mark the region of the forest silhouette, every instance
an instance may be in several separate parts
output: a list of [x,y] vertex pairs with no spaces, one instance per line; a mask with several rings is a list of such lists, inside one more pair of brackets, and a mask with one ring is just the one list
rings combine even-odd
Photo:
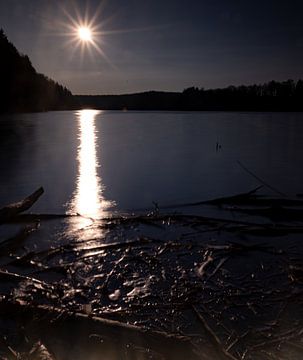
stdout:
[[225,88],[213,89],[208,89],[193,87],[188,88],[181,92],[164,92],[152,91],[134,94],[118,95],[97,95],[93,96],[84,95],[76,97],[82,107],[91,107],[108,110],[119,110],[123,109],[132,110],[152,110],[207,111],[215,110],[218,111],[303,111],[303,81],[288,80],[283,82],[271,81],[260,85],[238,86],[230,86]]
[[70,91],[65,87],[46,77],[45,75],[37,73],[32,64],[28,56],[20,54],[14,45],[8,40],[2,28],[0,31],[0,72],[1,81],[0,86],[0,112],[30,112],[69,109],[74,108],[76,104],[75,99]]

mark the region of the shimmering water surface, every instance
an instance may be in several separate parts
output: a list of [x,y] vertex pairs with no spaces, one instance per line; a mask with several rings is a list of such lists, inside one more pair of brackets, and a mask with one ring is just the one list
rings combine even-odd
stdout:
[[[121,210],[126,211],[154,206],[153,202],[163,205],[201,200],[248,190],[259,183],[237,164],[238,159],[260,177],[280,190],[290,195],[303,192],[302,178],[303,148],[303,113],[235,113],[213,112],[182,113],[168,112],[125,112],[84,110],[78,111],[10,115],[2,116],[0,121],[1,131],[0,154],[0,194],[1,204],[21,198],[40,186],[45,187],[45,194],[35,207],[35,211],[52,212],[70,211],[93,217],[102,215],[109,210]],[[217,142],[221,145],[217,152]]]

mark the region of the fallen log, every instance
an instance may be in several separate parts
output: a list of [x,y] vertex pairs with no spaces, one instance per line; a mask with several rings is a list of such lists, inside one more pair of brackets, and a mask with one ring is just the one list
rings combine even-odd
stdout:
[[[2,317],[6,316],[16,321],[24,327],[25,334],[31,338],[37,337],[47,346],[51,343],[51,339],[58,341],[58,339],[66,344],[66,349],[72,348],[77,344],[85,347],[85,351],[93,351],[98,350],[98,354],[102,354],[102,358],[108,358],[102,352],[106,344],[110,346],[114,358],[121,358],[121,351],[125,352],[126,348],[136,347],[150,351],[154,351],[163,355],[165,359],[170,360],[185,359],[196,360],[200,359],[199,355],[194,352],[193,347],[188,337],[168,334],[164,332],[152,331],[144,328],[98,317],[90,316],[80,313],[74,313],[43,305],[39,305],[35,306],[24,304],[2,301],[0,304],[0,313]],[[88,353],[86,357],[89,358]]]
[[205,201],[193,203],[192,205],[199,205],[206,204],[215,205],[219,205],[229,203],[241,203],[246,201],[250,201],[257,198],[256,192],[263,187],[261,186],[258,187],[248,192],[238,194],[226,197],[223,197]]
[[200,201],[196,202],[176,204],[164,206],[161,206],[160,209],[165,209],[185,207],[193,207],[203,205],[213,205],[220,206],[229,204],[230,205],[239,205],[260,206],[264,207],[265,206],[303,206],[303,200],[294,198],[289,198],[284,196],[280,198],[278,197],[268,197],[261,195],[255,193],[264,186],[260,186],[250,191],[229,196]]
[[4,207],[0,209],[0,223],[2,223],[22,212],[23,212],[29,209],[39,198],[44,192],[43,186],[39,188],[33,193],[24,199],[16,203],[11,204]]
[[[209,200],[203,200],[195,202],[183,203],[179,203],[170,205],[160,206],[158,208],[159,210],[166,209],[178,208],[187,207],[193,207],[203,205],[220,205],[228,203],[235,203],[249,201],[257,198],[256,192],[264,186],[257,186],[259,187],[255,188],[250,191],[226,197],[222,197]],[[134,211],[144,211],[151,210],[153,209],[137,209]],[[300,202],[303,204],[303,201]]]

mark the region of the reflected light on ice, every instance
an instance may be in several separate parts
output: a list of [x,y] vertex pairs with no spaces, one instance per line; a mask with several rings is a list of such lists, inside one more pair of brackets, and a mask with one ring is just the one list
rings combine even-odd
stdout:
[[95,117],[102,112],[95,110],[82,110],[77,113],[78,119],[78,127],[80,144],[78,148],[78,154],[77,158],[78,162],[78,173],[75,193],[69,207],[69,213],[77,213],[83,216],[79,222],[79,217],[76,223],[73,219],[70,224],[71,226],[71,230],[75,231],[88,225],[91,224],[91,219],[100,219],[106,215],[108,209],[114,205],[114,203],[103,198],[103,187],[97,170],[99,166],[97,158],[97,131],[95,125]]

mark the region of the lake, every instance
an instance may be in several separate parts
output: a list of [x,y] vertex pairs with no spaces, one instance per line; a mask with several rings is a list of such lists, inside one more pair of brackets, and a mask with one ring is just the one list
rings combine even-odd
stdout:
[[[218,359],[218,344],[227,349],[234,359],[262,359],[274,358],[302,360],[303,299],[302,294],[302,238],[303,204],[289,207],[275,206],[275,191],[265,187],[260,191],[271,196],[268,208],[264,207],[264,197],[250,198],[236,211],[235,202],[213,206],[180,207],[175,205],[230,195],[255,189],[260,183],[250,172],[290,197],[303,192],[302,178],[303,148],[303,113],[149,112],[130,112],[84,110],[74,111],[11,115],[1,116],[0,167],[0,199],[2,204],[18,201],[42,185],[46,192],[31,209],[31,217],[17,217],[0,226],[0,249],[1,297],[10,301],[14,307],[8,312],[2,307],[0,333],[6,335],[11,343],[21,344],[24,340],[16,329],[24,328],[23,311],[28,311],[27,325],[39,320],[33,333],[59,358],[78,360],[93,358],[97,348],[107,359],[120,359],[122,353],[129,359],[142,358],[141,329],[158,330],[171,334],[186,334],[195,346],[195,351],[208,355],[202,358]],[[113,342],[106,326],[100,334],[89,316],[86,330],[76,321],[57,315],[63,310],[92,315],[138,326],[135,335]],[[169,354],[169,359],[197,359],[184,348],[171,357],[171,346],[160,342],[157,352]],[[46,316],[39,316],[26,304],[45,305],[57,311],[54,321]],[[34,214],[39,213],[82,214],[56,218]],[[155,203],[163,207],[174,205],[159,212]],[[139,348],[128,346],[134,342]]]
[[[155,202],[162,206],[208,199],[249,190],[259,185],[258,181],[241,168],[238,161],[244,164],[247,168],[272,186],[289,195],[303,192],[303,113],[246,113],[224,112],[133,112],[84,110],[11,115],[1,116],[0,169],[0,199],[3,204],[22,198],[41,185],[45,188],[45,194],[35,207],[35,211],[52,212],[76,212],[94,217],[108,211],[131,211],[137,209],[153,207]],[[217,142],[221,148],[217,149]]]

